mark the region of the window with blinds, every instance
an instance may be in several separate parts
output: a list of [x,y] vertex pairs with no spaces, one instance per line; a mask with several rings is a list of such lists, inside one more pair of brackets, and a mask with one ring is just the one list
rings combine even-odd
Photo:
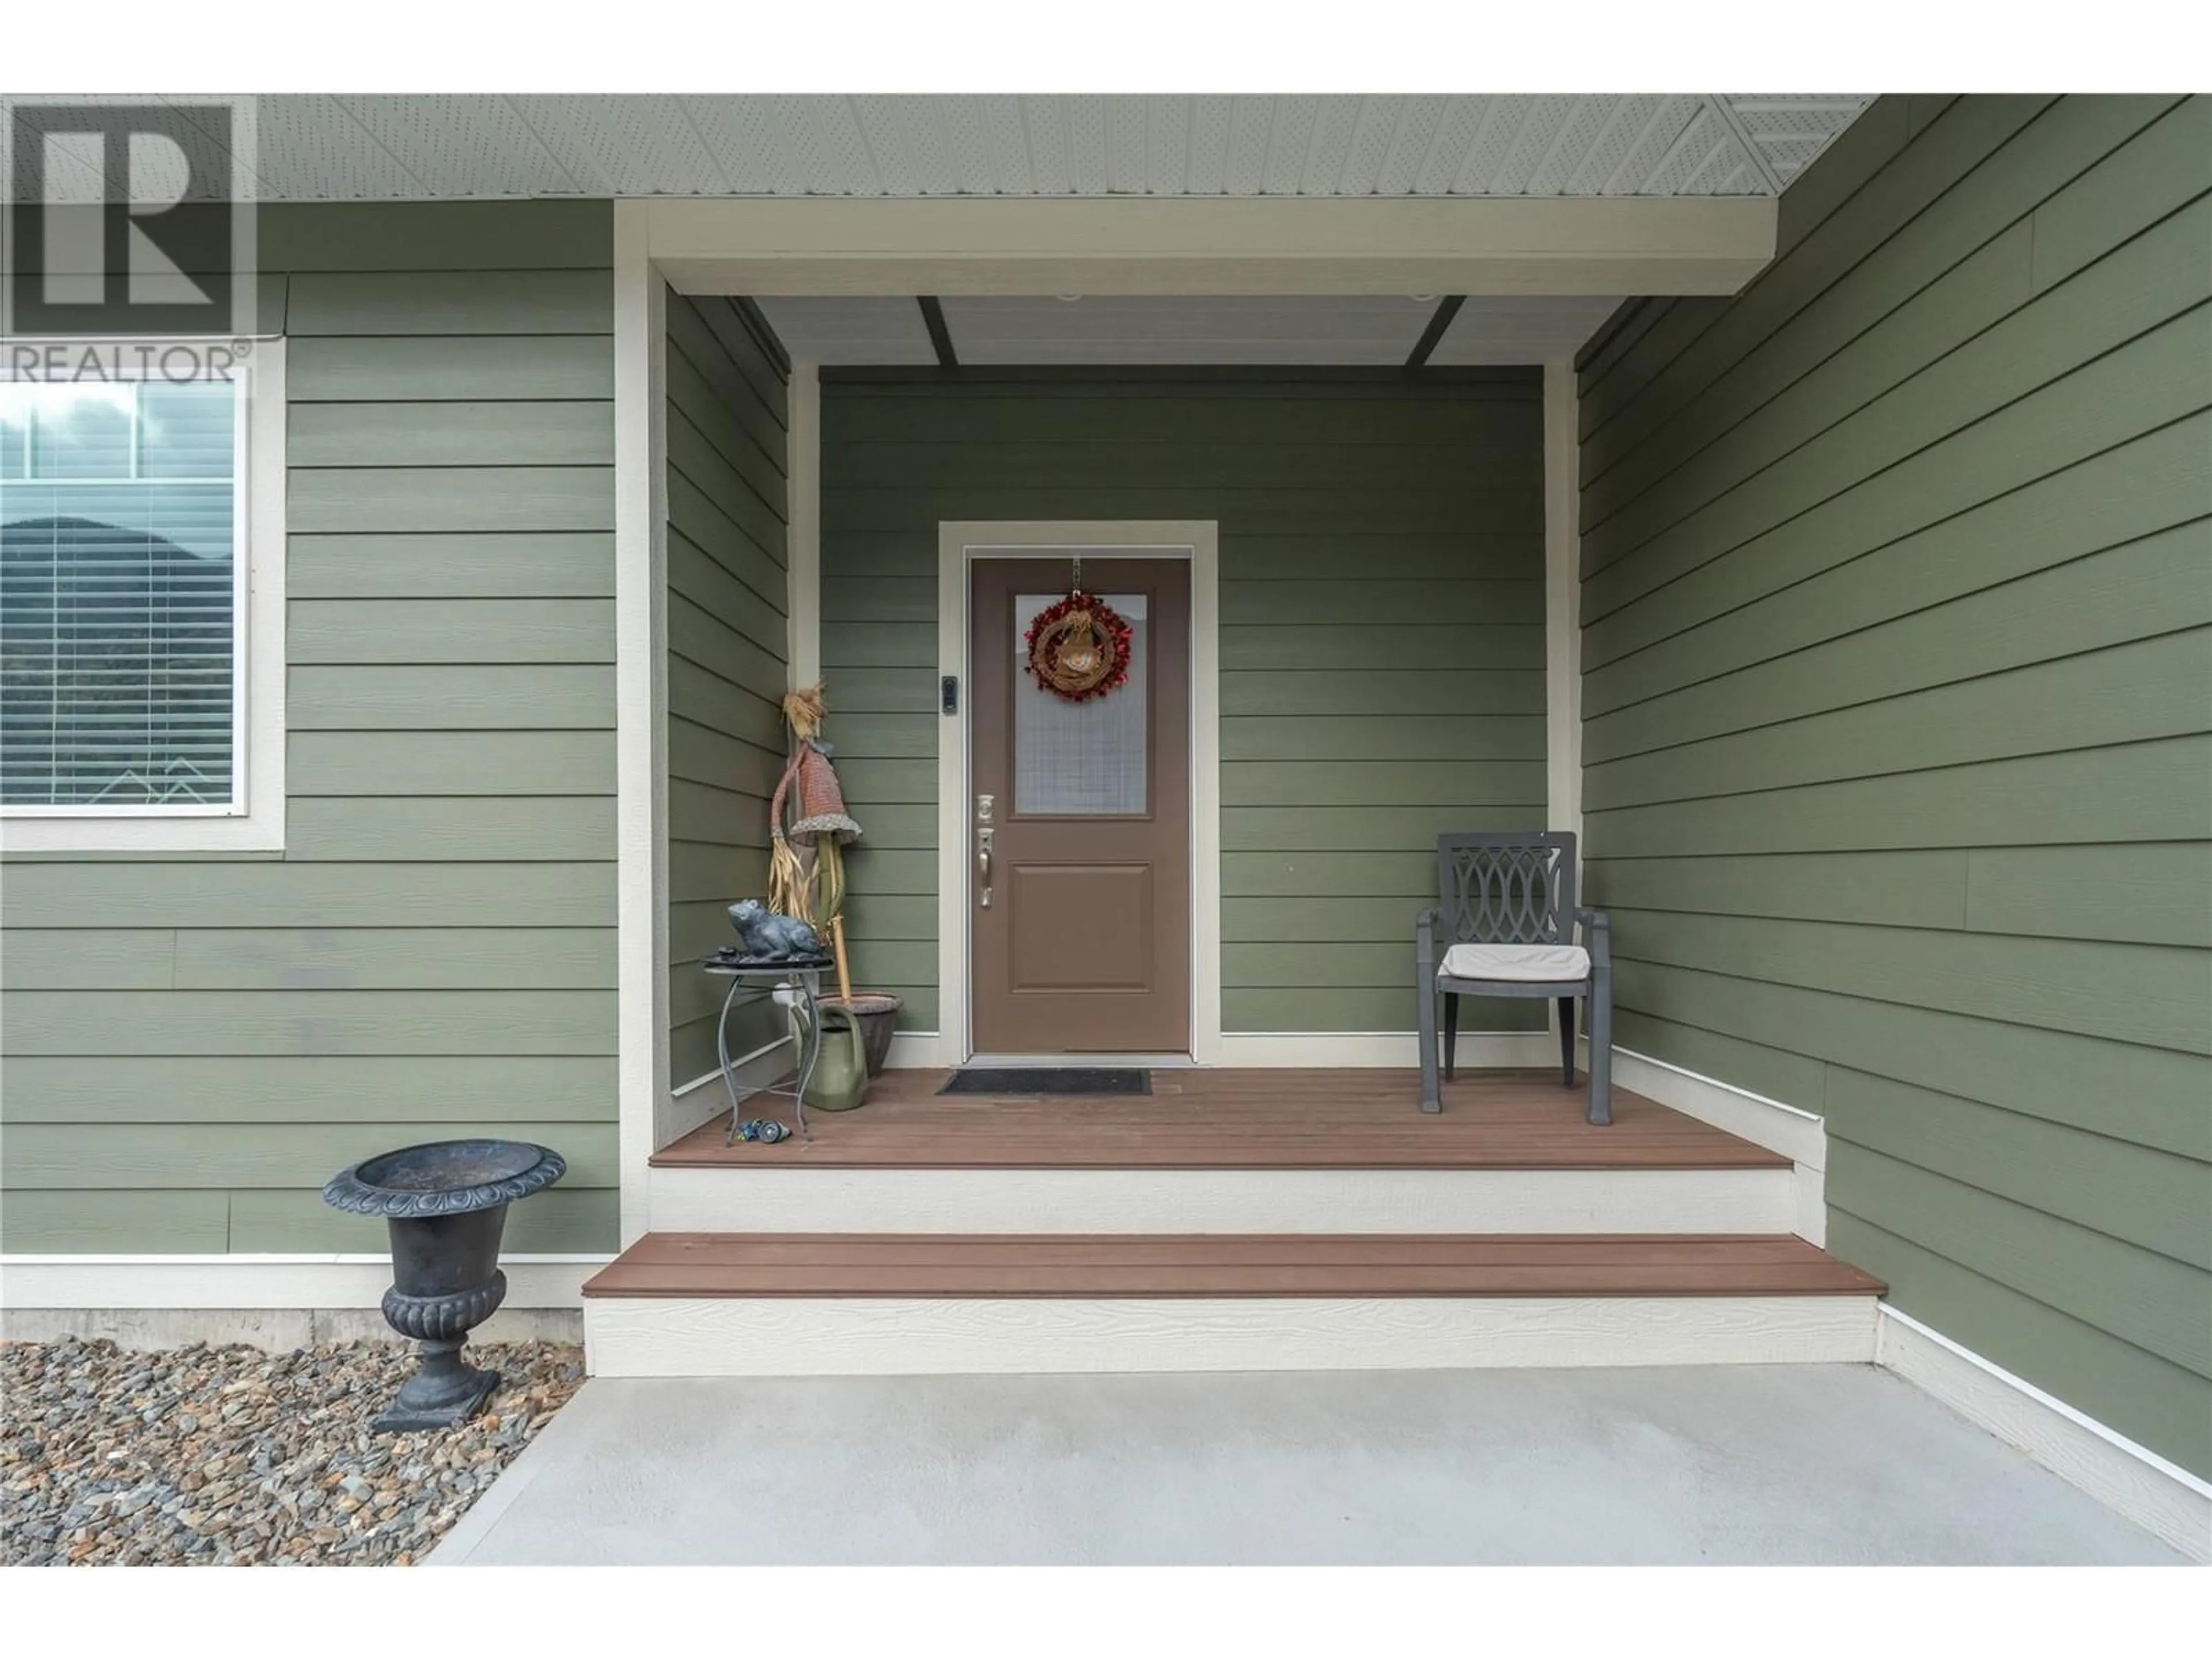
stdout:
[[240,387],[223,381],[0,384],[0,806],[14,810],[238,811],[240,696]]

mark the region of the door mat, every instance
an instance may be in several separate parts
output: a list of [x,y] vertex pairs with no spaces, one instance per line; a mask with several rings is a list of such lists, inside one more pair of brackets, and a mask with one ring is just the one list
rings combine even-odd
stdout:
[[956,1069],[939,1093],[975,1095],[1139,1096],[1152,1094],[1149,1069],[1139,1067],[1038,1067],[1028,1068],[970,1066]]

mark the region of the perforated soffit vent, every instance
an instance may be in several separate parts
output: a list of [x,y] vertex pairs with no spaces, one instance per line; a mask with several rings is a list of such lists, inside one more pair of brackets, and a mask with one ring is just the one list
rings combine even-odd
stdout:
[[259,200],[339,200],[601,196],[1773,196],[1870,103],[1872,94],[1647,94],[1583,95],[896,96],[283,95],[258,99],[252,174]]

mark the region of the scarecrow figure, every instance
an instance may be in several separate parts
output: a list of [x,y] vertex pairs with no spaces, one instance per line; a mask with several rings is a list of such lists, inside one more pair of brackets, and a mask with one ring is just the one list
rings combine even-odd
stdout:
[[[770,908],[781,914],[827,927],[831,939],[842,994],[850,1001],[850,975],[842,923],[844,883],[842,847],[861,837],[861,828],[848,813],[832,763],[832,747],[819,736],[827,706],[820,682],[787,693],[781,702],[784,715],[793,733],[794,749],[771,799]],[[795,817],[786,828],[786,807],[794,796]]]

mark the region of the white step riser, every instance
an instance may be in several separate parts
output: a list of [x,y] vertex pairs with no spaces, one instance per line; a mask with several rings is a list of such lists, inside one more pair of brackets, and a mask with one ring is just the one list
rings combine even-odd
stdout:
[[653,1231],[1049,1233],[1790,1233],[1799,1219],[1790,1169],[1584,1170],[728,1170],[656,1169],[650,1175],[648,1227]]
[[1875,1298],[1855,1295],[1698,1297],[1088,1298],[587,1298],[584,1307],[589,1368],[598,1376],[659,1376],[1272,1370],[1872,1362],[1875,1351]]

